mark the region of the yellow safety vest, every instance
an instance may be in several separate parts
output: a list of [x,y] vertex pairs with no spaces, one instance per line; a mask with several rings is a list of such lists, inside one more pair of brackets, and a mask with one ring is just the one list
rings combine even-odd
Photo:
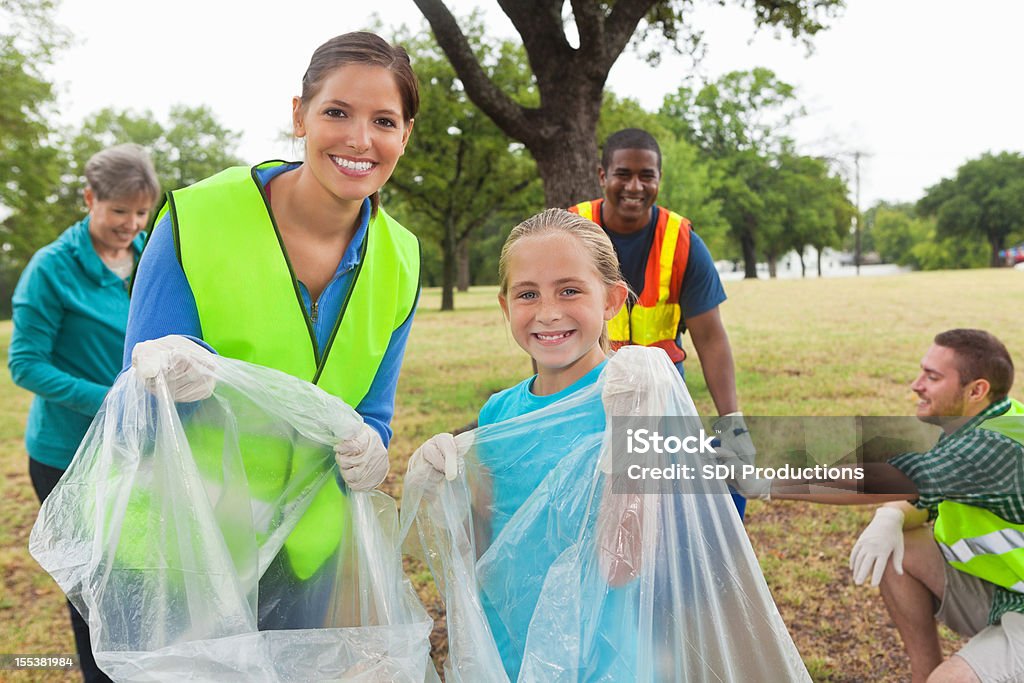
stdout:
[[[647,261],[643,287],[636,302],[624,306],[608,324],[609,339],[613,349],[632,344],[662,347],[674,362],[682,361],[686,355],[677,342],[681,311],[679,299],[689,254],[691,225],[687,218],[658,206],[658,220]],[[601,206],[604,200],[598,199],[578,204],[568,209],[603,226],[601,219]]]
[[[276,160],[253,167],[233,167],[186,188],[169,193],[163,212],[170,212],[179,259],[196,301],[204,340],[224,356],[270,367],[314,383],[355,407],[368,392],[395,330],[409,319],[419,290],[420,253],[418,239],[379,208],[368,227],[360,261],[327,348],[318,350],[313,329],[262,185],[257,180],[257,170],[284,164]],[[334,464],[332,449],[297,448],[287,440],[264,435],[240,435],[250,491],[263,501],[302,493]],[[298,578],[308,578],[336,551],[347,523],[347,504],[340,488],[323,484],[285,544],[290,563]],[[190,424],[189,437],[199,468],[208,476],[218,481],[223,434],[200,425]]]
[[[1024,524],[1014,524],[983,508],[951,501],[942,501],[938,507],[938,516],[934,525],[934,535],[945,558],[954,568],[1016,592],[1024,593]],[[983,421],[977,428],[993,431],[1024,445],[1024,404],[1011,399],[1011,407],[1006,413]]]

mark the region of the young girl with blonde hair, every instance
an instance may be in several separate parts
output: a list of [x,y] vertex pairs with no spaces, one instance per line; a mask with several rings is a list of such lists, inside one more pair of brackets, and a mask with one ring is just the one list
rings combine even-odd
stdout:
[[630,456],[620,443],[625,426],[646,424],[695,435],[702,427],[686,388],[666,354],[658,348],[625,347],[608,359],[606,324],[619,311],[628,294],[612,244],[604,231],[590,220],[563,210],[550,208],[513,228],[501,252],[499,302],[516,342],[535,360],[537,374],[491,397],[479,412],[479,429],[457,436],[436,434],[412,455],[405,481],[402,516],[416,521],[425,557],[446,600],[449,650],[446,680],[505,681],[809,680],[769,593],[723,481],[649,483],[630,488],[623,474],[631,464],[667,469],[681,462],[696,468],[700,456]]

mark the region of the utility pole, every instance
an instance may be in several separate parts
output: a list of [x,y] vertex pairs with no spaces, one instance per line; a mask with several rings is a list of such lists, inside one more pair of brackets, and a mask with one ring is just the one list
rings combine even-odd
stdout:
[[823,156],[822,158],[837,164],[844,180],[848,179],[849,169],[848,163],[844,163],[843,157],[852,158],[854,163],[854,186],[855,196],[854,235],[855,239],[854,250],[854,262],[856,273],[859,277],[862,257],[860,190],[860,162],[862,157],[871,158],[873,154],[857,150],[840,150]]

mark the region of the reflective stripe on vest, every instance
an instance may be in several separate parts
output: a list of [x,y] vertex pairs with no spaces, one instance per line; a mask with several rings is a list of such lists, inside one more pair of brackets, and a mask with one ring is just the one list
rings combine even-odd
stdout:
[[[681,315],[679,298],[689,253],[691,225],[688,220],[659,206],[657,223],[646,265],[644,283],[638,299],[631,307],[624,306],[608,324],[609,337],[613,349],[630,344],[662,347],[674,362],[682,361],[686,356],[676,342]],[[602,199],[577,204],[569,210],[600,224]]]
[[[204,340],[222,355],[274,368],[313,383],[355,407],[368,392],[394,333],[411,315],[419,287],[419,247],[417,239],[380,209],[368,226],[359,263],[326,349],[320,351],[293,272],[256,171],[285,162],[268,162],[255,167],[233,167],[189,187],[170,193],[164,211],[170,211],[179,259],[196,301]],[[321,484],[306,512],[284,543],[292,569],[301,580],[309,577],[335,554],[347,523],[347,503],[339,487],[329,481]],[[254,496],[267,502],[284,495],[302,499],[311,492],[301,480],[333,467],[333,455],[329,447],[318,453],[302,452],[284,439],[272,446],[265,443],[260,449],[246,449],[246,473]],[[210,459],[199,468],[215,470],[220,457],[219,437],[214,434],[210,448],[192,447],[197,461]],[[192,425],[190,441],[210,442],[212,437],[197,438],[202,425]]]
[[[934,525],[934,536],[944,557],[952,567],[1013,591],[1024,593],[1024,524],[1014,524],[983,508],[952,501],[942,501],[938,507],[938,516]],[[993,431],[1024,445],[1024,404],[1012,399],[1010,409],[1002,415],[985,420],[977,428]]]
[[[993,582],[1024,594],[1024,583],[1010,567],[999,567],[1006,564],[1005,559],[996,558],[1011,553],[1024,553],[1024,528],[1006,528],[978,537],[962,539],[949,546],[940,544],[940,549],[947,562],[962,571],[974,574],[973,570],[969,571],[972,561],[979,563],[983,560],[987,560],[986,575],[997,571],[1006,576],[1000,580],[986,579]],[[975,571],[980,567],[974,566]]]

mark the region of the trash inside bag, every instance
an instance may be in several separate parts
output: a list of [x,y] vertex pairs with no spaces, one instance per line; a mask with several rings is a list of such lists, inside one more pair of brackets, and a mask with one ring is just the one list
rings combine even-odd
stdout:
[[595,384],[539,410],[456,436],[465,465],[457,478],[430,488],[424,483],[405,487],[402,514],[407,549],[422,554],[432,572],[447,609],[449,655],[445,672],[447,681],[611,682],[628,681],[811,681],[774,603],[724,481],[696,478],[629,487],[622,484],[631,465],[700,467],[704,454],[629,455],[621,443],[626,426],[671,424],[678,437],[700,434],[701,422],[679,374],[662,350],[630,346],[614,354]]
[[382,492],[350,492],[345,488],[333,456],[333,446],[360,426],[363,419],[348,405],[306,382],[267,368],[213,356],[206,371],[216,380],[213,396],[193,403],[174,403],[162,374],[144,384],[131,369],[116,381],[65,475],[43,505],[30,537],[30,551],[87,619],[97,664],[117,681],[301,681],[335,679],[366,681],[437,681],[429,656],[431,621],[403,574],[396,502]]

